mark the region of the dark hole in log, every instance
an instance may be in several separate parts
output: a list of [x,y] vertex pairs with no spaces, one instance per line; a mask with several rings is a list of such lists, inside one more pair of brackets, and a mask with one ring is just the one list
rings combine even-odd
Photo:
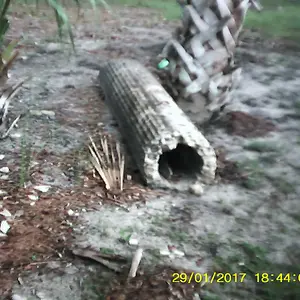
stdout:
[[203,166],[203,161],[202,157],[198,154],[196,150],[189,146],[181,143],[179,143],[175,149],[168,151],[163,152],[159,159],[159,172],[161,176],[168,180],[184,178],[186,179],[190,178],[191,179],[197,178],[195,177],[200,174]]

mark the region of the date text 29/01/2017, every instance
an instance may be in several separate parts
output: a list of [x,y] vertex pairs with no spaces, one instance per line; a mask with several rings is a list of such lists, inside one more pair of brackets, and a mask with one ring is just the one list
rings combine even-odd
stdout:
[[[247,273],[225,273],[221,272],[205,273],[200,273],[193,272],[189,273],[172,273],[172,283],[232,283],[230,282],[239,283],[243,283],[247,276]],[[251,276],[252,279],[259,283],[284,282],[290,282],[288,283],[296,282],[300,282],[300,274],[288,273],[269,273],[263,272],[265,273],[256,273]]]

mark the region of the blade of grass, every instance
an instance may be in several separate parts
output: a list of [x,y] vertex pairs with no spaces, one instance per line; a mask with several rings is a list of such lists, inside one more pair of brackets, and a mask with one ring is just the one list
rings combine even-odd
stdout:
[[11,0],[10,2],[10,0],[6,0],[3,5],[3,6],[2,10],[1,8],[0,19],[2,19],[6,18],[7,12],[9,8]]

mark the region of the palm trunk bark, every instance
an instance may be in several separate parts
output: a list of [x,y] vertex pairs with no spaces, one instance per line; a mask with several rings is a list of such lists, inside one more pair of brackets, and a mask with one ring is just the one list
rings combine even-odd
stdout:
[[174,101],[152,74],[142,65],[134,60],[121,59],[107,62],[101,66],[99,76],[100,85],[104,91],[107,104],[118,123],[121,132],[128,145],[129,149],[147,184],[156,187],[169,188],[181,191],[190,190],[201,194],[203,184],[211,183],[214,179],[216,167],[216,158],[214,150],[209,143]]

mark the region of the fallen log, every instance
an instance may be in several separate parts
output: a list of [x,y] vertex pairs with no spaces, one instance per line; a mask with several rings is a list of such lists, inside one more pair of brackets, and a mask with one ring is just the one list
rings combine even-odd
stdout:
[[203,190],[203,185],[211,183],[214,179],[216,168],[216,158],[214,150],[210,144],[173,100],[152,74],[141,64],[134,60],[118,59],[109,61],[101,65],[98,78],[105,95],[105,100],[117,122],[134,160],[147,184],[154,187],[168,188],[180,191],[191,191],[200,195]]

